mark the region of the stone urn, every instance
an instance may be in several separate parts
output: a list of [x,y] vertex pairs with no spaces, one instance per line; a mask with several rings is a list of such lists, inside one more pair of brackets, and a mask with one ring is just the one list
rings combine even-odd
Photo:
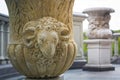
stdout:
[[72,10],[74,2],[74,0],[5,0],[8,7],[9,12],[10,26],[10,42],[8,48],[8,53],[10,60],[17,71],[24,75],[29,79],[45,79],[53,78],[57,77],[66,71],[72,64],[75,57],[76,51],[76,47],[75,43],[73,39],[72,21]]
[[103,7],[98,7],[94,8],[89,8],[84,10],[83,13],[89,14],[88,15],[88,19],[87,19],[89,23],[87,35],[89,39],[108,39],[112,38],[112,32],[109,28],[109,22],[111,18],[110,13],[113,13],[115,11],[111,8]]
[[88,15],[88,22],[89,22],[87,35],[89,39],[84,41],[84,43],[88,44],[87,45],[88,51],[88,63],[84,66],[83,70],[92,71],[106,71],[115,70],[115,68],[111,63],[111,54],[112,48],[111,48],[113,40],[112,39],[112,32],[109,28],[109,24],[110,18],[111,18],[110,13],[114,12],[114,9],[105,7],[96,7],[94,8],[89,8],[84,10],[83,13],[89,14]]

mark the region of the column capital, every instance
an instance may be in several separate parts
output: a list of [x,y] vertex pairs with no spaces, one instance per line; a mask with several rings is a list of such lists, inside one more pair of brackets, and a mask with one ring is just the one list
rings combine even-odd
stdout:
[[0,25],[4,25],[5,23],[5,21],[0,20]]
[[79,22],[84,21],[87,17],[87,16],[81,13],[73,13],[73,20],[77,22]]

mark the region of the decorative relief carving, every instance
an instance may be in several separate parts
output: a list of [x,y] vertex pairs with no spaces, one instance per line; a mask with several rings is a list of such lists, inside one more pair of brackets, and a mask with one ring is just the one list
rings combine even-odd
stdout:
[[26,76],[31,79],[38,78],[46,78],[48,79],[54,77],[54,78],[58,76],[67,70],[73,62],[76,52],[76,48],[75,44],[73,40],[72,25],[72,10],[74,2],[74,0],[35,0],[37,1],[29,0],[5,0],[8,8],[9,9],[10,21],[10,43],[8,49],[8,54],[11,61],[14,67],[22,74]]
[[109,24],[110,16],[109,14],[105,14],[104,16],[97,16],[99,15],[95,16],[91,16],[88,18],[89,24],[89,29],[88,27],[89,30],[87,34],[88,37],[92,39],[95,39],[93,38],[98,39],[105,39],[112,38],[112,32],[109,28]]
[[26,47],[27,48],[37,48],[40,50],[37,52],[41,52],[42,55],[47,58],[52,58],[54,56],[57,44],[59,43],[57,42],[64,41],[69,41],[69,37],[70,39],[69,34],[70,36],[68,29],[66,25],[60,22],[59,22],[53,18],[49,17],[45,17],[37,21],[33,21],[29,22],[24,26],[23,31],[23,42],[25,43],[23,43]]
[[[19,46],[16,46],[13,44],[10,45],[8,50],[10,58],[11,57],[13,56],[10,54],[23,54],[18,52],[23,52],[24,59],[23,63],[19,62],[21,59],[17,60],[18,62],[12,62],[15,63],[24,64],[24,66],[19,66],[22,68],[24,67],[30,71],[30,73],[26,73],[24,69],[21,73],[27,75],[25,76],[31,77],[33,76],[37,78],[44,77],[52,77],[60,75],[62,73],[69,68],[70,64],[71,65],[76,53],[76,47],[74,41],[71,40],[70,35],[71,35],[69,30],[67,26],[67,25],[63,24],[65,23],[60,22],[53,18],[49,17],[44,17],[40,19],[35,21],[31,21],[25,24],[25,25],[23,28],[23,35],[22,40],[23,40],[22,44],[16,44]],[[15,67],[20,71],[21,69],[16,66]],[[15,48],[11,50],[11,49],[14,45]],[[23,48],[19,47],[22,46]]]

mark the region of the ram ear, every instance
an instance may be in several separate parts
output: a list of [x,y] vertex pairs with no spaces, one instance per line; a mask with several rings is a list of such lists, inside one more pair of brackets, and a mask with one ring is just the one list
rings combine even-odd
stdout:
[[35,37],[35,28],[33,27],[28,27],[30,28],[26,28],[23,32],[23,38],[26,39],[31,39]]

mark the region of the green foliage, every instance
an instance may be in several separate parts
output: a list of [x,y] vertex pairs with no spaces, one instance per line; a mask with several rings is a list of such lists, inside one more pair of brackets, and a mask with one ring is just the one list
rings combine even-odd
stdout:
[[120,44],[119,46],[120,42],[120,36],[118,39],[118,52],[120,56]]
[[114,41],[112,44],[112,57],[114,54]]
[[[87,44],[84,43],[83,46],[84,55],[87,56]],[[87,40],[88,39],[85,32],[83,33],[84,37],[84,40]]]
[[[118,37],[118,53],[120,56],[120,44],[119,46],[120,42],[120,37]],[[115,30],[112,32],[116,33],[120,33],[120,30]],[[115,47],[111,48],[114,49],[114,48]],[[115,52],[111,53],[114,54],[114,53]]]
[[113,30],[114,33],[120,33],[120,30]]

